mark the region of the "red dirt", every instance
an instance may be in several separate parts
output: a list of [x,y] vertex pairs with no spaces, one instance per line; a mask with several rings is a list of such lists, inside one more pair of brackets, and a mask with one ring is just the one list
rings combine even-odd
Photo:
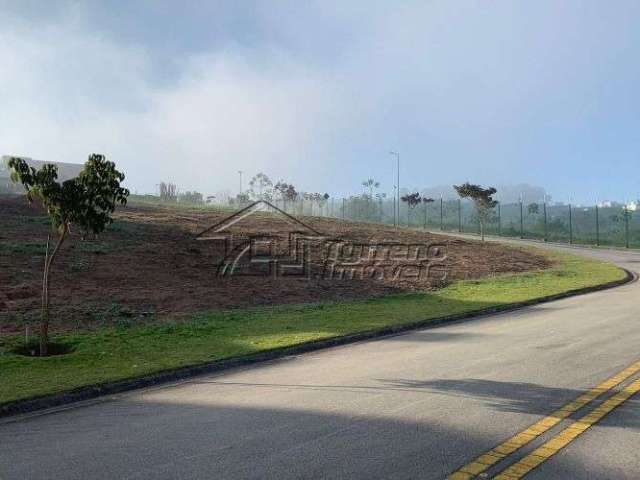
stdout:
[[[280,278],[232,276],[224,279],[217,275],[217,268],[224,256],[222,243],[195,240],[196,233],[223,220],[228,214],[202,209],[184,209],[135,205],[117,210],[115,224],[96,239],[84,240],[75,231],[61,250],[52,270],[51,304],[54,318],[53,330],[89,329],[117,321],[142,321],[146,318],[161,319],[200,311],[263,305],[338,301],[379,296],[394,293],[438,288],[450,281],[485,277],[497,273],[518,272],[551,267],[548,259],[518,249],[408,230],[397,231],[387,226],[351,223],[322,218],[304,218],[304,222],[327,237],[362,243],[388,241],[430,246],[447,255],[441,264],[446,266],[446,283],[441,279],[439,270],[425,278],[339,280],[315,277],[323,271],[321,241],[314,240],[311,257],[312,279],[288,277]],[[41,209],[28,205],[25,197],[0,197],[0,320],[0,333],[13,333],[23,331],[25,323],[38,320],[40,285],[48,225]],[[287,238],[293,227],[276,215],[262,213],[246,218],[226,231],[244,237],[267,233],[282,240]],[[278,244],[278,253],[287,244]]]

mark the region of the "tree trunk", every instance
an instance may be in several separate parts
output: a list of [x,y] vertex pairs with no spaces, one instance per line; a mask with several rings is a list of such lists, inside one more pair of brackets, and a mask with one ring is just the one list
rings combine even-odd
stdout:
[[483,242],[485,241],[484,228],[484,221],[482,220],[480,220],[481,239],[482,243]]
[[42,315],[40,329],[40,356],[46,356],[48,352],[49,337],[48,333],[49,329],[49,300],[50,270],[54,259],[66,237],[68,230],[68,225],[65,224],[53,252],[49,256],[50,236],[48,236],[43,279],[42,298]]

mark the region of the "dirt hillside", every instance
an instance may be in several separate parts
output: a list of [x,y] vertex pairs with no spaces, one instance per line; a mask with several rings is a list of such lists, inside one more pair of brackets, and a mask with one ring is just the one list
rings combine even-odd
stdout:
[[[52,272],[52,307],[55,311],[55,329],[84,329],[121,321],[131,322],[167,318],[196,311],[263,305],[337,301],[379,296],[393,293],[434,289],[459,279],[476,279],[499,273],[519,272],[550,267],[548,259],[516,249],[443,236],[376,225],[349,223],[323,218],[302,218],[302,224],[276,213],[257,212],[228,225],[224,223],[229,214],[207,210],[131,205],[118,211],[113,225],[97,238],[81,239],[80,232],[73,231],[71,239],[63,247]],[[40,285],[48,226],[47,218],[41,209],[27,203],[24,197],[0,197],[0,333],[21,332],[25,323],[37,319]],[[197,234],[214,225],[219,227],[197,239]],[[283,255],[288,258],[274,262],[272,258]],[[226,275],[221,274],[221,265],[227,265]]]

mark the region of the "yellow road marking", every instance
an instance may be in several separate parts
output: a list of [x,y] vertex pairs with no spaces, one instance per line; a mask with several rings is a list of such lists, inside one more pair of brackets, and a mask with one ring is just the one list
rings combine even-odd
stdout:
[[450,475],[447,480],[470,480],[491,467],[552,428],[559,423],[600,396],[609,391],[622,382],[640,371],[640,360],[567,404],[496,447],[477,458]]
[[616,408],[622,404],[632,396],[640,391],[640,380],[636,380],[628,386],[622,391],[609,398],[598,407],[575,422],[543,445],[521,460],[494,477],[495,480],[510,480],[519,479],[523,477],[532,470],[547,460],[553,455],[566,446]]

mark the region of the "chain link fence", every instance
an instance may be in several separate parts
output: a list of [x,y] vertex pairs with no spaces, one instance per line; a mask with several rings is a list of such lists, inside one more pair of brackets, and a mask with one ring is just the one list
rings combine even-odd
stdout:
[[[485,233],[490,235],[585,245],[640,248],[640,211],[620,204],[605,206],[579,206],[563,204],[527,203],[499,204],[491,211],[485,226]],[[363,196],[347,198],[334,198],[319,200],[300,199],[271,201],[274,205],[292,215],[326,217],[352,221],[376,223],[436,231],[478,234],[480,230],[479,218],[473,203],[465,200],[437,200],[412,207],[401,201],[399,207],[393,200]]]

